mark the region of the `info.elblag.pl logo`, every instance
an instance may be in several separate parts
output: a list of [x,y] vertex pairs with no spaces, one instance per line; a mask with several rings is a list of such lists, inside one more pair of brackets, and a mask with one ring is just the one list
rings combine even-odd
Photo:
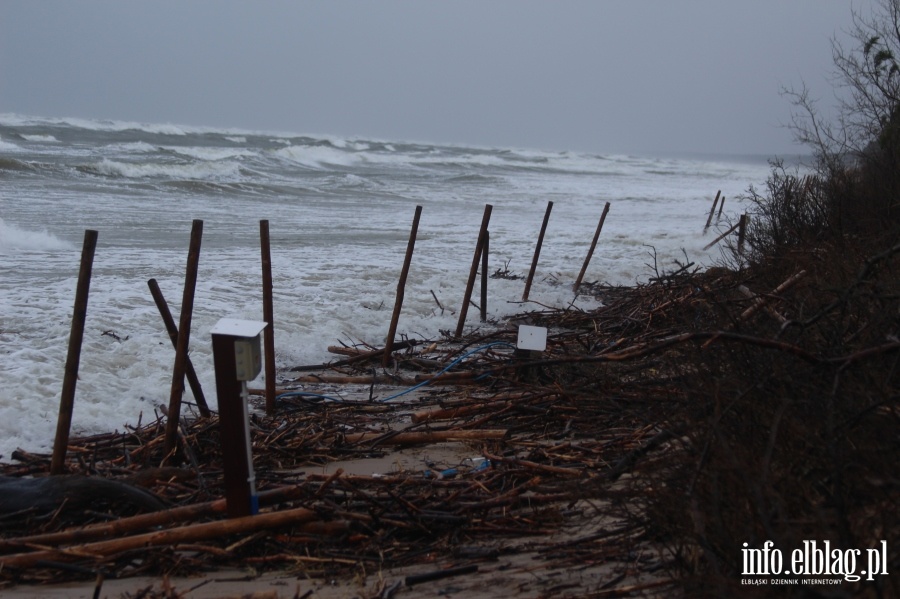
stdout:
[[[801,548],[793,549],[787,559],[781,550],[774,547],[774,542],[766,541],[761,549],[750,548],[748,543],[743,543],[742,556],[743,576],[778,576],[786,578],[780,579],[775,583],[788,584],[799,584],[802,577],[841,577],[844,581],[855,582],[863,578],[871,582],[877,576],[888,575],[887,566],[888,560],[887,543],[884,539],[875,547],[864,550],[833,548],[830,541],[819,543],[814,540],[804,540]],[[831,578],[819,581],[801,580],[806,584],[812,583],[829,584],[839,583],[840,579]],[[748,584],[769,584],[762,579]],[[797,578],[785,579],[791,576]]]

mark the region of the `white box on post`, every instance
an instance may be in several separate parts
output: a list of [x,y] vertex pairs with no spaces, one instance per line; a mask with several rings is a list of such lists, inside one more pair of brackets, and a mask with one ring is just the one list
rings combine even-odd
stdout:
[[268,324],[264,322],[225,318],[218,320],[211,333],[220,422],[227,515],[232,518],[256,514],[258,510],[258,499],[252,462],[250,432],[249,427],[247,382],[256,378],[261,370],[260,335]]

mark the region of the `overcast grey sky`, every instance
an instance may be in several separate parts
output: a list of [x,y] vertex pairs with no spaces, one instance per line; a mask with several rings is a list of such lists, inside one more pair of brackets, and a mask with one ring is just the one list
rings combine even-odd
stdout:
[[[601,0],[317,1],[154,0],[150,1],[0,0],[0,111],[39,116],[94,118],[404,140],[599,152],[667,153],[676,152],[785,153],[800,151],[782,125],[789,120],[790,106],[778,90],[804,81],[825,104],[831,103],[831,38],[849,27],[851,3],[846,0],[759,0],[605,1]],[[872,0],[855,0],[853,6],[867,14]]]

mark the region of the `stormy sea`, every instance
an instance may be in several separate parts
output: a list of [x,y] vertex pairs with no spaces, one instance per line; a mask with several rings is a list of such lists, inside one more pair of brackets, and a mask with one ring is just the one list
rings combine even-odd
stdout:
[[[73,422],[74,433],[110,431],[154,418],[159,405],[168,402],[174,352],[146,282],[155,278],[178,321],[192,221],[204,221],[191,336],[191,357],[212,406],[216,407],[209,331],[221,317],[262,320],[260,220],[269,220],[274,291],[276,362],[279,369],[329,361],[328,345],[367,343],[381,346],[387,333],[416,206],[423,206],[397,336],[428,341],[455,329],[485,205],[491,205],[489,267],[489,288],[486,324],[470,308],[466,330],[492,326],[506,315],[547,307],[596,308],[595,299],[572,292],[606,202],[611,206],[584,281],[631,285],[690,262],[706,267],[722,259],[721,248],[702,249],[744,211],[741,199],[750,186],[762,187],[770,169],[766,156],[656,157],[437,144],[401,141],[0,114],[0,455],[5,461],[16,448],[46,452],[53,443],[84,230],[98,231]],[[554,202],[528,303],[522,303],[523,290],[548,202]],[[704,234],[709,208],[718,191],[726,198],[721,219]]]

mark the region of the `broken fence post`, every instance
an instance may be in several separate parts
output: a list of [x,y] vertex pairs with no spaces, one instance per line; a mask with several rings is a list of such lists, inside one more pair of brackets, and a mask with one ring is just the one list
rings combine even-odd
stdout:
[[394,338],[398,324],[405,292],[405,286],[414,250],[418,227],[422,210],[422,206],[416,206],[414,217],[409,238],[408,245],[397,288],[395,303],[391,321],[389,327],[389,331],[385,343],[385,348],[382,360],[382,366],[387,367],[391,358],[391,353],[393,349]]
[[720,241],[736,230],[741,225],[742,220],[736,223],[726,231],[719,236],[708,244],[702,249],[708,250]]
[[718,203],[721,195],[721,190],[718,190],[711,208],[709,213],[708,218],[704,227],[704,234],[710,226]]
[[605,206],[600,219],[596,230],[589,250],[577,279],[572,289],[577,293],[596,247],[604,222],[610,207],[610,202],[606,202]]
[[165,442],[164,446],[166,455],[170,454],[176,446],[182,397],[184,391],[185,365],[188,352],[194,296],[197,278],[199,258],[203,226],[203,220],[193,220],[191,235],[178,331],[178,342],[176,348],[176,355],[174,364],[165,434]]
[[59,409],[58,421],[51,462],[50,473],[56,475],[65,472],[65,462],[74,405],[74,401],[85,323],[93,261],[98,235],[96,230],[85,230],[79,273],[77,283],[65,371]]
[[[148,279],[148,285],[159,312],[162,318],[173,346],[173,348],[177,348],[178,330],[170,311],[167,303],[156,280],[154,279]],[[186,359],[185,370],[189,385],[197,403],[201,416],[208,418],[211,414],[195,369],[189,356]]]
[[462,334],[469,305],[474,286],[474,283],[477,273],[479,262],[492,210],[492,205],[486,203],[484,211],[483,218],[469,275],[455,335],[459,338]]
[[546,209],[536,246],[531,266],[526,282],[525,289],[523,295],[523,301],[527,301],[529,295],[541,250],[544,237],[553,205],[553,201],[548,201],[547,209]]

